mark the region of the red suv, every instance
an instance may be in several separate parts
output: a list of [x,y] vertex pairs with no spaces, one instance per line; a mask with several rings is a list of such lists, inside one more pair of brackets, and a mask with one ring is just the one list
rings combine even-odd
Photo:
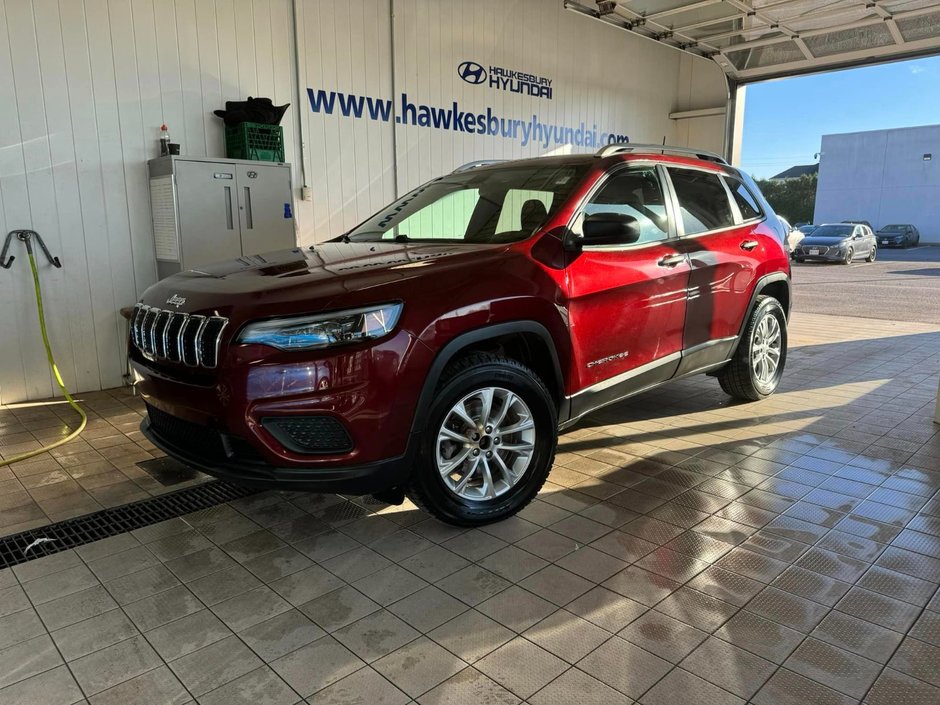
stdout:
[[150,287],[134,311],[130,354],[149,413],[142,432],[170,455],[219,477],[267,487],[367,494],[400,503],[405,495],[442,520],[461,525],[482,524],[512,515],[534,498],[552,467],[558,432],[593,410],[674,379],[707,372],[733,397],[755,401],[775,392],[785,366],[791,288],[783,228],[751,179],[712,154],[661,146],[611,145],[596,153],[470,165],[418,187],[341,237],[315,246],[247,257],[177,274]]

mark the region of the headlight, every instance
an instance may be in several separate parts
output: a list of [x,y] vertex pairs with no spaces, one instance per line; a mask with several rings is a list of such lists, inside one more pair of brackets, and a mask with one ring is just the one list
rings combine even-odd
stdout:
[[395,303],[311,316],[282,318],[248,324],[239,335],[238,342],[244,344],[260,344],[283,350],[299,350],[320,348],[357,342],[381,337],[393,330],[399,319],[404,304]]

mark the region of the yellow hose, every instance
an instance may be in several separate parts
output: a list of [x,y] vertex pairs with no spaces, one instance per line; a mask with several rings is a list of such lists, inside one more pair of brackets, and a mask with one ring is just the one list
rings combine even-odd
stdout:
[[47,332],[39,278],[34,255],[30,249],[28,256],[34,282],[40,328],[49,364],[53,372],[57,383],[67,401],[82,419],[78,428],[66,437],[48,446],[21,454],[8,459],[0,459],[0,467],[8,465],[34,457],[63,445],[80,435],[87,425],[87,415],[70,394],[65,386],[54,359]]

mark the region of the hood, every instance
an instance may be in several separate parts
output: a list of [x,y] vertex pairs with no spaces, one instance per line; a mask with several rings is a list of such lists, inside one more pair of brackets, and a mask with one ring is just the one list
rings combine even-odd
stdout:
[[434,275],[453,276],[471,266],[476,269],[491,259],[494,266],[503,258],[507,245],[428,244],[381,242],[357,243],[329,242],[309,248],[284,250],[215,263],[176,274],[160,281],[145,292],[142,301],[149,305],[162,308],[176,307],[179,311],[192,313],[210,310],[225,316],[236,306],[272,306],[272,314],[282,307],[297,312],[314,312],[328,308],[333,300],[340,299],[342,306],[400,298],[397,294],[413,280]]
[[805,247],[814,245],[821,246],[833,246],[843,244],[850,236],[838,237],[814,237],[811,233],[801,240],[801,246]]

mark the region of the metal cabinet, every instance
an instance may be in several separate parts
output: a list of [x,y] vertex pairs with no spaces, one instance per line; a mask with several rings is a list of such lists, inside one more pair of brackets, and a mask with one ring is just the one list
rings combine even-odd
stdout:
[[221,159],[168,156],[149,161],[150,191],[158,275],[162,277],[212,262],[293,247],[295,242],[290,164]]

